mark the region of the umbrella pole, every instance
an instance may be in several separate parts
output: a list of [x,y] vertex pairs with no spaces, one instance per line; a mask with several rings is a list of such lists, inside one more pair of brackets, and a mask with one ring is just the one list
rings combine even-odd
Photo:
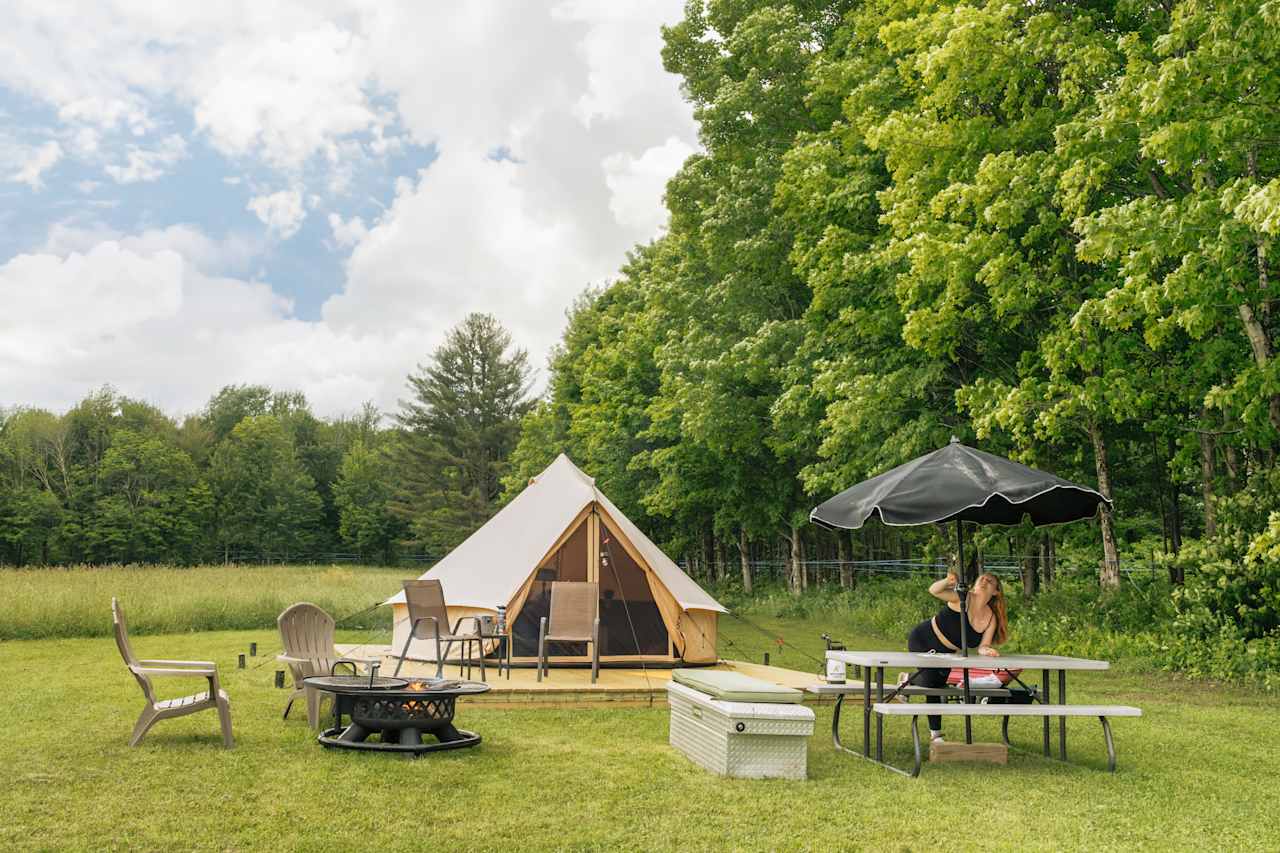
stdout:
[[[968,657],[968,647],[967,588],[964,558],[964,542],[962,520],[956,519],[956,533],[958,568],[955,591],[959,599],[961,618],[960,626],[962,656]],[[967,704],[972,702],[969,669],[962,669],[963,701]],[[971,717],[965,715],[965,731],[966,743],[972,743],[972,730]]]

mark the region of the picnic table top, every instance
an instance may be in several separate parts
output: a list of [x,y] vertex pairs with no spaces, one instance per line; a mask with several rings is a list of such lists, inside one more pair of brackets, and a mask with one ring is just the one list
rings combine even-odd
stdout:
[[957,654],[918,653],[899,651],[869,651],[848,650],[826,652],[826,658],[854,665],[871,667],[913,668],[1008,669],[1037,669],[1099,671],[1109,669],[1109,662],[1105,661],[1053,655],[1015,655],[983,656],[974,651],[967,657]]

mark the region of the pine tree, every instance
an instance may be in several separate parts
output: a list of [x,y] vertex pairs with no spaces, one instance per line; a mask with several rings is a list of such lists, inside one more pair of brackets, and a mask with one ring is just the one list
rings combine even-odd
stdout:
[[445,341],[432,355],[429,363],[407,378],[413,397],[402,401],[396,420],[400,431],[391,451],[398,482],[389,508],[409,526],[412,543],[430,550],[443,550],[456,544],[491,517],[502,489],[501,479],[519,436],[520,420],[532,407],[530,370],[525,350],[513,347],[511,336],[492,315],[473,313],[448,333]]

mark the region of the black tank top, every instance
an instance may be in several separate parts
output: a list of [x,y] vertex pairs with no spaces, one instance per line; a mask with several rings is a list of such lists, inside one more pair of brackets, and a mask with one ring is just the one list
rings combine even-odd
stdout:
[[[961,613],[947,606],[943,606],[936,617],[936,622],[940,631],[956,648],[962,648],[961,627]],[[977,630],[971,621],[966,620],[968,624],[968,640],[970,648],[974,648],[981,642],[982,632]]]

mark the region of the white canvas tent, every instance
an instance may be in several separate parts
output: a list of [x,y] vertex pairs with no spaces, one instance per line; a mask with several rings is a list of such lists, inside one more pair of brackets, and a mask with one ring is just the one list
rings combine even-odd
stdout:
[[[550,585],[554,580],[591,581],[600,584],[601,662],[712,663],[716,660],[717,618],[727,610],[706,593],[623,514],[563,453],[496,515],[421,577],[441,581],[452,625],[461,616],[493,614],[504,604],[513,633],[515,661],[535,657],[539,619],[548,612]],[[408,635],[407,610],[402,592],[385,602],[393,606],[393,648],[400,650]],[[568,644],[551,652],[558,662],[587,661],[585,648]],[[435,660],[433,642],[414,640],[408,657],[419,660]]]

